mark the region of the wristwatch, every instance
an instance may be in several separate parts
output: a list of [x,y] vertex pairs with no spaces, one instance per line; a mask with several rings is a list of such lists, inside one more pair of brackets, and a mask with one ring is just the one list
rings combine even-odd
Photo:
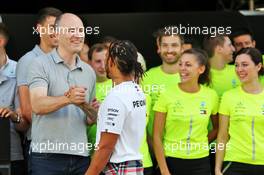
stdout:
[[21,121],[21,116],[20,115],[16,113],[16,120],[14,121],[12,120],[13,123],[20,123]]

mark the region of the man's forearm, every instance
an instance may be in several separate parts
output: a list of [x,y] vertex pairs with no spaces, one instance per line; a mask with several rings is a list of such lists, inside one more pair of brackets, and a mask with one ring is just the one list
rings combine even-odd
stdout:
[[99,147],[99,150],[96,151],[94,155],[91,163],[88,170],[87,171],[85,175],[98,175],[102,172],[110,158],[111,154],[113,150],[113,148],[108,148],[107,146],[102,148]]
[[39,115],[42,115],[50,113],[56,111],[61,108],[69,104],[70,104],[70,102],[68,98],[64,96],[53,97],[47,96],[45,97],[39,97],[35,99],[32,103],[33,112],[34,112]]
[[32,118],[32,109],[31,104],[29,91],[28,87],[24,85],[25,86],[20,86],[18,87],[19,97],[21,113],[24,118],[25,118],[30,124],[32,120],[31,116]]
[[85,113],[90,120],[91,121],[94,123],[96,122],[97,118],[97,112],[91,105],[86,102],[78,106],[85,112]]
[[211,130],[208,134],[208,142],[210,143],[216,139],[217,135],[218,129],[215,129]]

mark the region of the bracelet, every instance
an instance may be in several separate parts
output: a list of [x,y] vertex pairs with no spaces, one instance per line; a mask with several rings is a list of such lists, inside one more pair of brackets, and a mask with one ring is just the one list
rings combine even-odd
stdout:
[[20,115],[16,113],[16,120],[14,121],[12,120],[13,123],[20,123],[21,121],[21,116]]

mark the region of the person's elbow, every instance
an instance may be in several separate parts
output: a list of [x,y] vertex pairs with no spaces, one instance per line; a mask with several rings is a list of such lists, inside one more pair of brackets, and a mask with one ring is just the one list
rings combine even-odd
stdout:
[[25,121],[21,124],[22,123],[15,125],[15,129],[18,131],[22,132],[26,132],[30,127],[30,124],[26,121]]
[[31,122],[32,110],[32,109],[31,105],[27,105],[29,106],[23,107],[21,105],[21,115],[29,122]]
[[228,141],[229,137],[228,132],[224,131],[219,131],[217,135],[217,142],[220,143],[224,142],[225,143]]
[[34,102],[32,102],[32,112],[37,115],[42,115],[46,114],[46,112],[44,108],[44,106],[43,106],[36,101]]
[[45,110],[40,107],[36,106],[34,108],[32,104],[32,111],[37,115],[42,115],[46,114]]
[[30,98],[32,110],[32,112],[36,114],[37,115],[42,115],[47,113],[46,110],[47,110],[47,106],[43,102],[44,100],[47,96],[47,88],[43,87],[37,87],[30,90]]

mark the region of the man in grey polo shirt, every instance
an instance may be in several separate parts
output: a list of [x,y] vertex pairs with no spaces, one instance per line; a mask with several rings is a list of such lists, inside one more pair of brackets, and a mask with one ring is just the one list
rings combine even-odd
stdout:
[[[57,47],[58,43],[56,38],[52,32],[46,33],[45,31],[54,27],[54,23],[57,16],[61,15],[63,13],[59,9],[53,8],[47,7],[49,8],[44,8],[39,11],[37,16],[36,29],[42,34],[39,34],[40,43],[34,47],[34,48],[19,59],[16,72],[17,74],[17,83],[19,94],[20,104],[21,108],[21,112],[28,122],[31,123],[31,119],[32,113],[31,104],[29,94],[29,90],[28,85],[27,78],[29,67],[35,59],[39,56],[49,52],[53,49]],[[27,161],[28,174],[32,174],[30,173],[31,167],[30,169],[29,150],[31,138],[31,127],[26,134],[25,145],[25,151],[24,149],[25,158]]]
[[96,77],[94,72],[89,65],[80,60],[78,54],[82,48],[84,40],[84,27],[80,18],[73,14],[66,13],[58,17],[55,22],[55,29],[57,30],[58,44],[58,48],[53,50],[51,53],[41,56],[33,62],[29,70],[28,79],[33,112],[37,115],[32,117],[32,153],[31,158],[32,174],[37,175],[44,175],[56,173],[61,175],[68,174],[83,175],[89,164],[88,151],[91,145],[87,143],[86,129],[87,119],[89,116],[85,113],[86,109],[82,110],[88,104],[92,102],[95,96],[95,87]]
[[7,28],[4,23],[0,23],[0,72],[2,72],[2,74],[8,77],[16,78],[16,68],[17,62],[10,59],[9,58],[6,52],[6,50],[5,48],[8,42],[9,38],[9,33]]
[[[9,34],[6,26],[2,23],[0,23],[0,117],[10,117],[11,121],[16,121],[17,115],[14,111],[19,107],[17,102],[15,107],[15,97],[17,97],[16,90],[16,73],[15,75],[16,67],[16,62],[8,58],[5,47],[8,42]],[[10,126],[11,146],[11,175],[24,175],[24,161],[22,149],[20,135],[16,132],[15,125],[21,131],[25,131],[28,127],[27,123],[24,119],[20,124],[16,125],[11,122]]]
[[49,7],[47,8],[41,9],[38,14],[36,27],[39,33],[40,38],[40,42],[39,45],[35,45],[35,47],[30,51],[20,58],[17,65],[17,85],[18,87],[21,106],[21,111],[28,121],[31,122],[31,104],[29,98],[29,92],[27,80],[27,76],[29,68],[31,64],[38,56],[43,55],[52,51],[52,49],[56,48],[58,44],[55,35],[50,32],[51,33],[45,32],[54,27],[54,23],[57,16],[61,15],[63,13],[58,9]]
[[[28,127],[28,123],[15,112],[18,108],[19,107],[16,90],[16,79],[13,77],[9,77],[3,74],[3,72],[0,72],[0,118],[2,117],[6,118],[10,118],[10,126],[11,148],[11,175],[24,175],[25,171],[24,166],[23,155],[20,137],[17,131],[17,130],[22,131],[23,131]],[[3,143],[6,140],[2,140]]]

